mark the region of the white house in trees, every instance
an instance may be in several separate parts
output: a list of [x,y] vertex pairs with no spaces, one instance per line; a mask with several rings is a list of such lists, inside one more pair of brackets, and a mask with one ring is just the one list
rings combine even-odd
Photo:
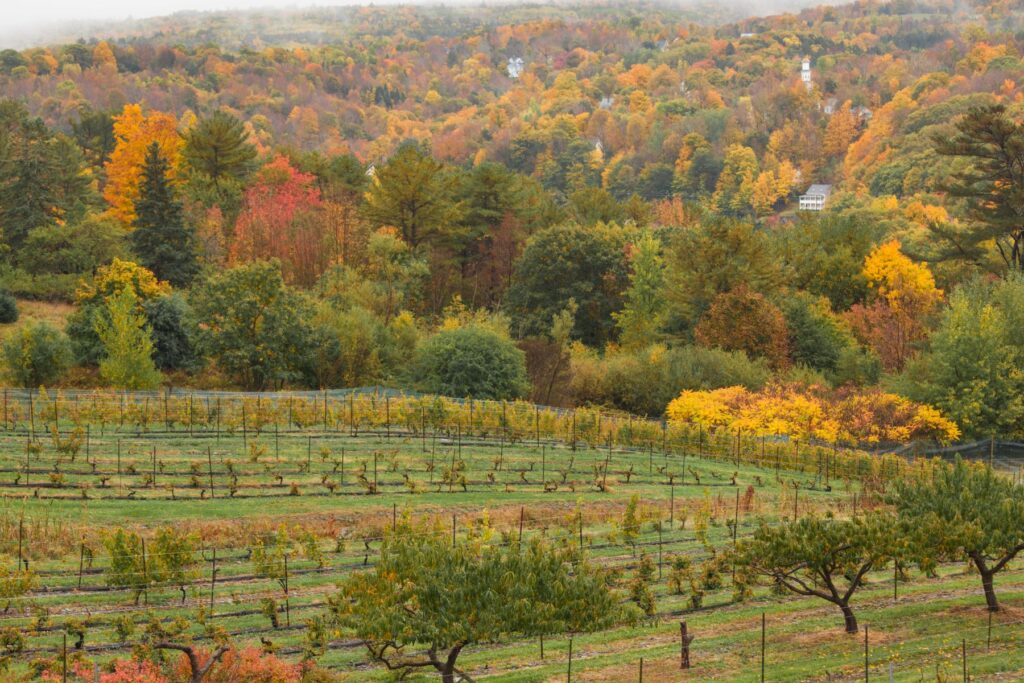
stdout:
[[832,186],[828,184],[812,184],[804,194],[799,197],[799,209],[802,211],[822,211],[828,200],[832,190]]

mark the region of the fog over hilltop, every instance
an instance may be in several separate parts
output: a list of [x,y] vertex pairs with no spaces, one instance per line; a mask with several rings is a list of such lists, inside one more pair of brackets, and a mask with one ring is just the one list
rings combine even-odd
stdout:
[[[470,9],[474,7],[496,7],[513,5],[524,10],[562,12],[582,8],[598,9],[616,3],[602,2],[550,2],[457,0],[413,2],[406,0],[377,0],[373,2],[303,3],[282,4],[257,0],[158,0],[141,4],[130,0],[102,0],[93,4],[59,0],[47,4],[12,3],[0,10],[0,48],[22,49],[35,46],[113,37],[144,37],[166,30],[168,22],[197,28],[206,23],[229,22],[235,24],[271,19],[285,24],[297,17],[335,23],[345,15],[337,10],[369,6],[396,5]],[[741,0],[734,2],[722,0],[667,0],[655,3],[662,7],[678,7],[686,21],[729,21],[749,17],[796,11],[806,7],[825,4],[840,4],[839,0]]]

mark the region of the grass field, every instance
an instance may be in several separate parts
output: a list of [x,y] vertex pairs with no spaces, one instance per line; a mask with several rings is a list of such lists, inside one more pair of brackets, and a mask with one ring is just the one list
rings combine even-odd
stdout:
[[[308,626],[343,577],[372,563],[382,534],[397,514],[436,517],[440,533],[461,538],[490,527],[497,543],[541,533],[583,545],[597,561],[630,576],[644,552],[658,564],[657,617],[642,625],[574,636],[572,680],[599,681],[639,680],[642,657],[644,680],[761,680],[762,614],[765,624],[766,680],[862,680],[865,666],[865,638],[843,634],[839,610],[819,600],[774,595],[767,587],[756,587],[753,597],[735,603],[728,569],[698,609],[668,589],[672,557],[682,554],[699,565],[749,534],[762,519],[770,524],[813,513],[848,516],[876,503],[855,476],[835,477],[841,454],[819,456],[817,468],[784,456],[790,445],[699,435],[689,442],[649,440],[646,448],[619,439],[576,441],[490,430],[446,427],[411,431],[408,423],[351,425],[307,419],[298,427],[291,404],[286,422],[261,420],[257,431],[243,413],[240,428],[224,408],[200,426],[181,418],[125,420],[123,408],[108,420],[38,399],[30,414],[6,403],[0,437],[0,548],[10,569],[25,561],[36,576],[31,592],[11,598],[0,627],[17,629],[25,638],[13,668],[24,671],[33,659],[61,659],[65,634],[70,657],[110,658],[129,654],[133,635],[150,617],[190,619],[198,636],[200,611],[232,634],[235,642],[272,648],[287,659],[300,657]],[[1017,566],[997,579],[1005,609],[989,621],[977,578],[962,566],[944,566],[934,579],[913,573],[895,585],[891,570],[874,575],[853,601],[862,624],[868,625],[867,662],[872,679],[906,681],[961,680],[965,648],[971,680],[1020,680],[1024,671],[1024,568]],[[197,533],[204,545],[183,585],[152,585],[136,604],[131,590],[108,585],[102,536],[119,526],[138,530],[148,539],[162,524]],[[567,635],[540,642],[505,642],[468,648],[459,661],[475,678],[498,681],[565,681],[569,643]],[[358,643],[339,633],[318,661],[347,681],[389,680]],[[288,592],[277,578],[261,576],[248,553],[255,540],[281,532],[289,533]],[[632,496],[638,496],[644,531],[634,545],[625,543],[618,524]],[[679,671],[679,622],[694,636],[691,670]]]
[[39,301],[22,299],[17,302],[19,314],[19,320],[14,323],[6,324],[0,324],[0,338],[6,337],[11,330],[21,327],[30,321],[48,323],[59,329],[63,329],[68,317],[74,310],[74,306],[66,303]]

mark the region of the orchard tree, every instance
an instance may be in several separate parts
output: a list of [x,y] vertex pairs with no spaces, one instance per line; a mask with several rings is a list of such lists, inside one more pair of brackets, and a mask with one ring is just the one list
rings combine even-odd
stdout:
[[740,560],[746,568],[795,594],[816,597],[836,605],[842,612],[847,633],[858,633],[857,619],[849,603],[853,595],[864,583],[864,577],[871,571],[883,568],[899,550],[899,537],[895,531],[895,520],[889,515],[873,513],[848,520],[825,519],[810,515],[774,528],[762,523],[751,540],[741,543],[738,550]]
[[198,269],[194,228],[186,225],[181,204],[175,196],[174,189],[168,180],[168,165],[162,154],[158,144],[154,142],[148,147],[143,167],[138,199],[135,203],[134,229],[131,235],[132,246],[142,265],[151,270],[160,280],[164,280],[176,287],[184,287],[190,284]]
[[147,592],[151,580],[149,571],[150,567],[143,555],[143,540],[136,532],[119,528],[104,536],[103,542],[110,559],[104,572],[107,585],[111,587],[129,589],[133,595],[134,603],[138,605],[140,597]]
[[922,564],[931,564],[938,560],[968,558],[979,572],[988,609],[993,612],[1000,609],[994,586],[994,577],[1008,565],[1024,548],[1024,490],[990,468],[965,462],[958,458],[952,466],[939,468],[930,479],[907,481],[898,480],[891,500],[900,516],[916,531],[914,547]]
[[[606,575],[572,550],[557,548],[536,537],[524,546],[488,547],[479,538],[452,544],[440,527],[415,525],[405,518],[385,534],[380,559],[372,570],[355,574],[342,585],[341,592],[330,600],[330,610],[339,625],[352,630],[368,649],[371,657],[391,670],[405,674],[421,670],[435,670],[445,683],[471,679],[456,666],[459,655],[466,647],[482,643],[492,643],[508,637],[529,638],[549,634],[593,631],[611,626],[627,617],[618,597],[609,589]],[[427,646],[422,656],[408,651],[418,644]]]

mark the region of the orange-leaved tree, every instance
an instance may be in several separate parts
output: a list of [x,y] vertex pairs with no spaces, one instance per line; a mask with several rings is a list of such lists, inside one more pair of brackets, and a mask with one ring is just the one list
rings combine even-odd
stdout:
[[178,177],[183,141],[177,130],[177,121],[173,114],[155,111],[144,113],[140,104],[126,104],[120,115],[114,116],[113,128],[117,143],[106,164],[107,183],[104,189],[104,197],[110,206],[110,213],[127,228],[135,221],[135,203],[138,198],[147,149],[154,142],[158,144],[161,157],[167,161],[167,178],[173,182]]

